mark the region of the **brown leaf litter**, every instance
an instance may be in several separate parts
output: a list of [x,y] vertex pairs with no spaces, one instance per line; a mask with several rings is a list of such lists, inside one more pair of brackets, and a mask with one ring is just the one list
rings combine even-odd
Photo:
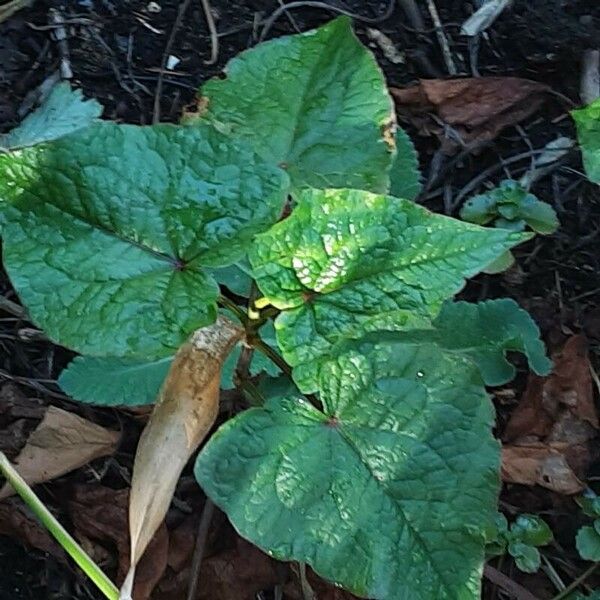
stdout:
[[549,96],[551,89],[542,83],[515,77],[480,77],[474,78],[420,80],[418,84],[404,88],[389,88],[395,102],[398,117],[410,120],[424,136],[433,134],[439,137],[442,143],[442,149],[449,154],[453,153],[461,146],[469,146],[492,140],[505,128],[519,123],[534,114]]
[[582,335],[574,335],[567,340],[561,351],[553,356],[554,370],[548,377],[530,376],[523,398],[517,408],[513,412],[503,435],[504,445],[502,451],[502,477],[505,482],[541,486],[561,494],[571,495],[582,491],[585,487],[583,479],[592,460],[593,441],[597,436],[599,425],[598,414],[594,401],[594,391],[588,352],[587,339]]
[[[117,448],[120,438],[119,432],[109,430],[69,412],[50,405],[46,411],[42,420],[30,436],[25,446],[14,461],[16,468],[23,479],[31,485],[51,480],[80,467],[97,458],[112,454]],[[8,483],[0,491],[0,499],[10,496],[15,492]]]

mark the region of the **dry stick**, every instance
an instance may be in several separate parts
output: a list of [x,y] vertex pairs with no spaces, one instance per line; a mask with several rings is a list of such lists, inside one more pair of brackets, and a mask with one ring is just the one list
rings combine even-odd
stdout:
[[423,19],[419,8],[414,0],[398,0],[406,16],[409,20],[414,29],[421,31],[425,30],[425,24]]
[[[285,14],[288,19],[288,20],[297,33],[301,33],[301,30],[293,15],[286,10]],[[286,4],[285,6],[284,0],[278,0],[278,2],[280,6],[285,8]]]
[[304,7],[317,8],[348,16],[358,21],[374,24],[381,22],[390,17],[394,10],[395,6],[395,0],[391,0],[386,10],[380,16],[371,18],[359,15],[351,12],[343,8],[331,5],[325,2],[313,0],[302,0],[285,4],[276,9],[268,19],[264,21],[264,25],[259,38],[259,42],[264,41],[273,25],[283,13],[292,9]]
[[53,35],[58,47],[60,58],[60,63],[59,67],[61,79],[65,80],[69,80],[73,78],[73,73],[70,64],[70,57],[67,39],[67,33],[65,27],[65,22],[61,13],[55,9],[50,9],[49,14],[50,23],[55,26],[53,33]]
[[218,59],[219,47],[218,34],[209,0],[201,0],[202,5],[210,35],[211,41],[211,58],[203,63],[207,65],[212,65],[216,63]]
[[200,568],[204,556],[209,527],[214,513],[215,505],[207,496],[205,503],[198,528],[195,547],[192,561],[190,579],[187,597],[187,600],[196,600],[198,585]]
[[566,597],[578,587],[585,582],[586,579],[600,566],[600,562],[596,562],[589,567],[583,574],[576,579],[567,587],[563,590],[557,595],[552,598],[552,600],[561,600]]
[[184,16],[192,0],[183,0],[179,7],[178,13],[169,37],[162,57],[161,66],[157,82],[154,99],[153,114],[153,123],[155,124],[160,121],[160,113],[161,111],[160,100],[162,93],[164,74],[168,57],[171,51],[177,31],[181,25]]
[[448,40],[444,31],[443,25],[440,19],[439,14],[435,5],[434,0],[427,0],[428,9],[436,29],[436,34],[442,50],[443,55],[448,71],[449,75],[456,75],[458,71],[453,59]]
[[583,54],[581,79],[580,84],[580,94],[582,101],[588,105],[600,97],[600,50],[585,50]]
[[539,600],[538,598],[500,571],[489,565],[484,566],[484,576],[490,581],[500,587],[517,600]]

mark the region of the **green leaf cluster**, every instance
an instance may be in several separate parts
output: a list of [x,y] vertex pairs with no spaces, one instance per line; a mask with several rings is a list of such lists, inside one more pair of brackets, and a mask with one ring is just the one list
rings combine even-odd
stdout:
[[[523,231],[528,227],[536,233],[546,235],[554,233],[560,224],[552,206],[540,200],[517,181],[511,180],[506,180],[501,182],[499,186],[482,194],[474,196],[465,202],[460,212],[460,217],[466,221],[483,225],[493,223],[494,227],[515,231]],[[502,271],[514,264],[514,257],[510,252],[506,252],[487,268],[486,273],[496,273]]]
[[589,497],[585,496],[577,500],[582,509],[584,514],[594,519],[591,525],[587,525],[580,528],[576,537],[576,547],[581,557],[585,560],[596,561],[600,561],[600,497],[594,495]]
[[[199,483],[244,536],[279,559],[307,562],[320,574],[361,595],[382,599],[478,599],[487,530],[493,520],[499,483],[499,448],[491,433],[493,414],[484,386],[507,383],[515,374],[505,355],[511,350],[525,354],[534,372],[545,375],[550,367],[535,323],[511,299],[471,304],[451,300],[467,281],[532,234],[504,228],[488,228],[437,215],[411,201],[421,189],[417,157],[408,135],[394,128],[393,106],[375,60],[353,35],[348,18],[340,18],[315,31],[271,41],[241,54],[228,65],[224,78],[208,81],[199,93],[198,112],[179,125],[131,126],[98,121],[93,110],[85,126],[74,110],[73,126],[26,144],[13,144],[0,157],[0,213],[5,268],[31,317],[54,341],[82,353],[61,375],[61,386],[79,400],[107,405],[152,403],[178,347],[196,329],[213,323],[219,311],[228,310],[246,328],[245,344],[234,349],[223,369],[221,387],[232,388],[244,377],[267,402],[240,414],[220,427],[201,453],[194,470]],[[64,107],[82,105],[71,95]]]
[[584,167],[589,179],[595,183],[600,183],[600,99],[581,109],[574,110],[571,114],[575,122],[577,128],[578,138],[582,153]]
[[541,557],[537,547],[549,544],[553,539],[552,531],[545,521],[536,515],[524,514],[519,515],[509,527],[505,516],[498,512],[494,524],[490,529],[486,546],[486,555],[491,556],[504,555],[507,551],[514,558],[516,566],[522,571],[529,573],[537,572],[541,564]]

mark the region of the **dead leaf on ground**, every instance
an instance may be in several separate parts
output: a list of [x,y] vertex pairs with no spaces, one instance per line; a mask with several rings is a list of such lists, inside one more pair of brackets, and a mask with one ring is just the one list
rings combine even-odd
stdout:
[[52,555],[55,559],[66,563],[66,557],[63,550],[36,518],[27,514],[24,508],[15,502],[9,502],[0,503],[0,535],[5,535],[19,542],[28,548],[32,548]]
[[[25,446],[21,451],[15,461],[15,465],[22,478],[31,485],[51,480],[80,467],[97,458],[112,454],[117,448],[121,433],[109,430],[76,415],[53,406],[49,406],[42,420],[30,436]],[[7,483],[0,491],[0,499],[10,496],[15,492]]]
[[[201,565],[199,576],[199,591],[198,600],[254,600],[260,591],[271,589],[278,583],[278,563],[245,540],[238,537],[235,547],[204,559]],[[170,600],[174,598],[185,598],[190,576],[189,567],[175,576],[162,581],[153,597],[159,600]]]
[[128,599],[135,575],[136,565],[166,514],[178,480],[185,465],[210,430],[218,415],[221,368],[235,342],[241,338],[243,331],[221,315],[213,325],[197,330],[176,354],[149,421],[141,436],[136,452],[132,480],[129,513],[129,524],[131,540],[131,566],[121,590],[121,599]]
[[[449,153],[454,152],[461,144],[468,145],[492,140],[506,127],[517,124],[533,114],[543,103],[551,90],[548,86],[534,81],[513,77],[480,77],[474,78],[421,80],[418,84],[405,88],[389,88],[396,104],[397,114],[412,121],[423,135],[436,134],[442,141],[442,148]],[[454,140],[446,135],[445,126],[451,127],[454,132]]]
[[14,458],[24,446],[30,433],[44,416],[46,408],[41,400],[27,397],[14,382],[6,382],[0,388],[0,449],[10,458]]
[[[89,540],[111,551],[116,548],[118,559],[118,581],[123,581],[129,569],[128,501],[129,497],[129,490],[115,490],[101,486],[86,486],[76,486],[73,497],[69,504],[69,511],[75,528],[76,536],[80,541]],[[133,596],[134,600],[147,600],[163,575],[167,566],[167,559],[169,552],[169,534],[163,522],[148,545],[147,550],[137,568],[137,573]],[[91,554],[98,554],[97,550],[91,549]]]
[[502,453],[502,475],[505,482],[532,485],[537,484],[562,494],[574,494],[583,490],[585,486],[581,480],[585,475],[591,460],[590,443],[596,437],[599,426],[598,415],[594,400],[594,391],[588,354],[587,339],[582,335],[575,335],[568,339],[561,351],[553,356],[554,366],[553,372],[547,377],[530,376],[523,398],[512,414],[503,436],[505,443]]

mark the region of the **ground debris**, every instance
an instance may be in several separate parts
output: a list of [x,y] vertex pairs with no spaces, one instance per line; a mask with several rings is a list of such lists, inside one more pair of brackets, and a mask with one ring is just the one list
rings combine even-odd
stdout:
[[434,134],[440,138],[443,150],[451,154],[462,146],[475,144],[492,140],[505,128],[519,123],[536,112],[546,99],[551,91],[549,87],[541,83],[516,77],[481,77],[473,78],[420,80],[418,84],[404,88],[389,88],[395,101],[398,117],[411,121],[423,135]]
[[[71,413],[51,405],[15,460],[15,464],[19,473],[30,485],[51,480],[80,467],[97,458],[112,454],[117,448],[121,433],[107,429]],[[9,496],[15,492],[7,483],[0,491],[0,499]]]
[[591,443],[596,437],[599,426],[597,410],[594,403],[593,386],[586,339],[583,335],[574,335],[567,340],[561,351],[553,356],[554,370],[548,377],[530,376],[526,390],[520,403],[513,412],[504,432],[503,438],[505,442],[502,452],[502,477],[505,482],[532,485],[537,484],[562,494],[575,494],[586,488],[582,481],[593,458]]

